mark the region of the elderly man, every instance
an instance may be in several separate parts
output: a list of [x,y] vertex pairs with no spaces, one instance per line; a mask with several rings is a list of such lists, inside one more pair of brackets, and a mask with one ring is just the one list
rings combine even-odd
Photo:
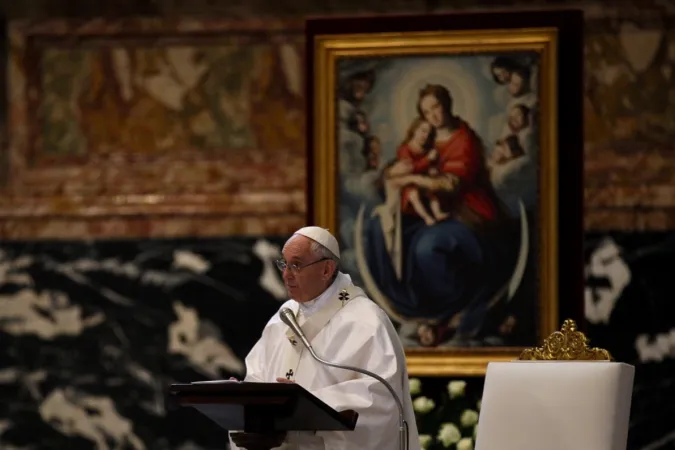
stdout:
[[[374,372],[389,382],[402,401],[409,428],[410,449],[419,450],[418,434],[413,412],[404,353],[396,332],[387,315],[359,288],[352,284],[350,276],[338,271],[339,249],[337,241],[327,230],[317,227],[306,227],[297,231],[286,243],[283,249],[283,258],[277,262],[291,299],[281,306],[290,308],[295,314],[298,322],[319,356],[333,363],[358,367]],[[398,409],[388,390],[377,380],[348,370],[327,367],[317,362],[281,320],[277,312],[270,320],[264,329],[261,337],[246,358],[246,382],[296,382],[337,411],[354,410],[360,414],[355,430],[348,432],[295,432],[286,434],[284,449],[303,450],[325,449],[366,450],[397,450],[399,440]]]

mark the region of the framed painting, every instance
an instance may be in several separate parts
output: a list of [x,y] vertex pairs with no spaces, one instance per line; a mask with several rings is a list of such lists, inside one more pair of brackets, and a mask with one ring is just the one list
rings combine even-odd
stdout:
[[405,347],[409,370],[412,375],[483,375],[488,362],[514,359],[526,347],[538,345],[568,317],[581,321],[583,296],[582,63],[581,12],[490,13],[311,20],[307,24],[309,169],[309,223],[326,227],[340,236],[343,268],[393,320]]
[[[304,222],[305,93],[304,88],[304,24],[302,20],[126,18],[118,19],[14,21],[9,24],[9,175],[0,196],[0,221],[20,223],[13,238],[56,237],[169,237],[178,235],[285,234]],[[39,223],[47,227],[44,233],[30,231]],[[82,222],[91,225],[86,231],[79,227]],[[70,223],[56,230],[54,223]]]

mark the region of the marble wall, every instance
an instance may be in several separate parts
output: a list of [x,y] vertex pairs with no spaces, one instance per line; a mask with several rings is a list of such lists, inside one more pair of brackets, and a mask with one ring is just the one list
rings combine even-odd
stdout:
[[672,301],[672,269],[675,265],[675,234],[671,232],[649,233],[633,233],[613,232],[609,233],[589,233],[586,237],[587,262],[586,271],[585,313],[588,333],[593,345],[608,349],[617,360],[636,366],[636,373],[629,434],[629,449],[660,449],[673,448],[675,440],[675,308]]
[[45,449],[123,449],[173,449],[224,448],[225,431],[185,409],[168,416],[164,394],[169,383],[243,375],[243,359],[259,335],[262,327],[285,299],[285,290],[272,260],[278,257],[280,238],[238,239],[209,240],[6,243],[0,246],[0,432],[0,448]]
[[[272,261],[278,257],[284,237],[251,238],[13,242],[0,244],[0,448],[43,449],[81,448],[186,449],[223,448],[225,432],[188,409],[168,414],[164,393],[169,383],[242,375],[244,357],[257,338],[263,326],[285,298],[284,288]],[[670,276],[675,263],[675,233],[604,233],[588,235],[586,310],[589,335],[594,345],[609,349],[617,359],[637,366],[631,421],[629,449],[667,449],[675,443],[675,312],[672,301]],[[432,399],[442,393],[450,379],[424,379],[424,394]],[[479,393],[482,379],[470,379],[468,392]]]

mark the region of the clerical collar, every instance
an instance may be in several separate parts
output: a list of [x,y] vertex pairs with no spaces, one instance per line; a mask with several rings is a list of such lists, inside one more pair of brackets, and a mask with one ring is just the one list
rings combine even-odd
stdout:
[[303,303],[298,302],[300,309],[305,317],[309,317],[323,307],[329,300],[337,295],[338,291],[347,287],[352,284],[351,277],[347,274],[340,272],[339,271],[337,276],[333,283],[320,295],[316,298],[310,301]]

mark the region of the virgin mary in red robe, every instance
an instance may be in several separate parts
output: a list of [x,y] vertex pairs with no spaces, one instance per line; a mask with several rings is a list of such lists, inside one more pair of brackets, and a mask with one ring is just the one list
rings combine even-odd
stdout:
[[444,325],[461,310],[462,318],[457,329],[457,335],[470,337],[480,330],[489,305],[508,281],[515,262],[514,242],[500,231],[507,231],[507,215],[490,182],[480,139],[466,122],[452,113],[453,100],[448,89],[439,85],[428,85],[419,92],[417,108],[420,116],[434,127],[436,138],[434,145],[439,154],[440,173],[436,176],[414,175],[391,177],[388,182],[397,184],[398,188],[414,185],[441,198],[444,211],[449,213],[448,219],[428,226],[415,215],[400,214],[395,234],[400,238],[400,250],[394,257],[402,261],[393,261],[386,247],[386,238],[377,220],[372,220],[366,227],[366,257],[368,268],[379,289],[387,297],[398,316],[407,319],[420,319]]

